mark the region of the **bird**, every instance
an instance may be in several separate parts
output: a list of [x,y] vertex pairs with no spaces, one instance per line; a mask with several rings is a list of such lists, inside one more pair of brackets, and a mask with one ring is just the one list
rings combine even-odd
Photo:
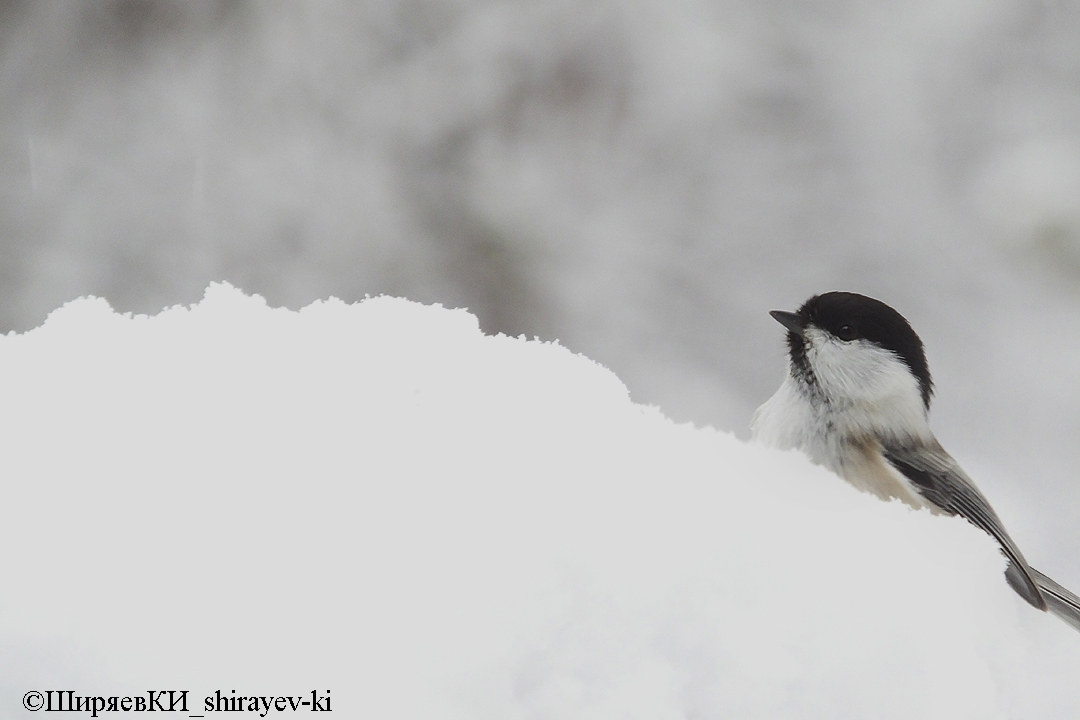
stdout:
[[940,445],[928,423],[934,388],[922,341],[901,313],[875,298],[849,292],[829,292],[809,298],[796,312],[773,311],[769,314],[787,330],[788,372],[777,392],[755,411],[750,425],[753,440],[782,449],[802,451],[813,462],[828,468],[855,487],[886,500],[899,499],[913,508],[961,517],[992,536],[1009,562],[1004,576],[1012,589],[1034,608],[1053,613],[1080,632],[1080,597],[1029,565],[991,505],[955,459]]

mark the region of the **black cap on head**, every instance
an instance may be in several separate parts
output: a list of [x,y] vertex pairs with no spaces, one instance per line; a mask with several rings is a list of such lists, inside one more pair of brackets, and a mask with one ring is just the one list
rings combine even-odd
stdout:
[[[906,364],[919,383],[924,405],[928,409],[933,391],[932,381],[921,340],[904,317],[885,303],[863,295],[846,292],[831,292],[812,297],[803,304],[797,314],[805,327],[813,326],[828,332],[843,341],[866,340],[894,353]],[[788,331],[788,340],[793,360],[806,362],[804,340],[797,333]]]

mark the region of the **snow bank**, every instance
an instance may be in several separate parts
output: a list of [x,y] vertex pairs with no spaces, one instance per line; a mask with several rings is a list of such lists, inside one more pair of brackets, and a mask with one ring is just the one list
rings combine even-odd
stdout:
[[296,695],[330,689],[334,710],[356,718],[892,718],[1080,717],[1080,637],[1064,625],[1027,607],[1004,585],[1003,561],[988,538],[960,520],[930,516],[860,494],[799,456],[749,446],[724,433],[671,423],[656,410],[633,404],[613,373],[557,345],[482,334],[471,314],[382,297],[349,306],[331,299],[291,313],[217,284],[200,304],[150,317],[117,315],[100,299],[66,304],[35,331],[0,338],[4,472],[0,532],[0,717],[25,717],[19,701],[25,692],[68,689],[106,697],[162,689],[189,690],[195,714],[207,694]]

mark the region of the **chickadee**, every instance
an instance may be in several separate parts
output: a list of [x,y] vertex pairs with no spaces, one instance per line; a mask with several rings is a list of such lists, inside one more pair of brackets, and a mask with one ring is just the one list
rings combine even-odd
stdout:
[[788,330],[789,372],[778,391],[755,412],[752,422],[753,438],[778,448],[802,450],[813,461],[830,469],[856,487],[885,499],[898,498],[913,507],[963,517],[992,536],[1010,562],[1005,573],[1009,585],[1034,608],[1049,610],[1080,631],[1080,598],[1028,565],[991,506],[954,459],[942,448],[927,424],[933,386],[921,340],[903,316],[881,301],[853,293],[832,292],[810,298],[796,313],[772,310],[771,315]]

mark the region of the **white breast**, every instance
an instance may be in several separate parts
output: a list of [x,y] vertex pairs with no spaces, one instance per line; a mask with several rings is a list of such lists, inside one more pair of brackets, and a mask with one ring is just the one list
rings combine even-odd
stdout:
[[808,359],[814,370],[817,387],[812,393],[800,380],[789,375],[776,393],[755,412],[751,425],[753,438],[758,442],[782,449],[802,451],[814,462],[830,469],[856,487],[885,499],[899,499],[916,508],[929,507],[909,480],[887,462],[881,452],[881,439],[896,442],[931,441],[933,437],[928,425],[917,381],[895,355],[869,343],[841,343],[812,328],[808,333],[819,333],[819,337],[809,337]]

